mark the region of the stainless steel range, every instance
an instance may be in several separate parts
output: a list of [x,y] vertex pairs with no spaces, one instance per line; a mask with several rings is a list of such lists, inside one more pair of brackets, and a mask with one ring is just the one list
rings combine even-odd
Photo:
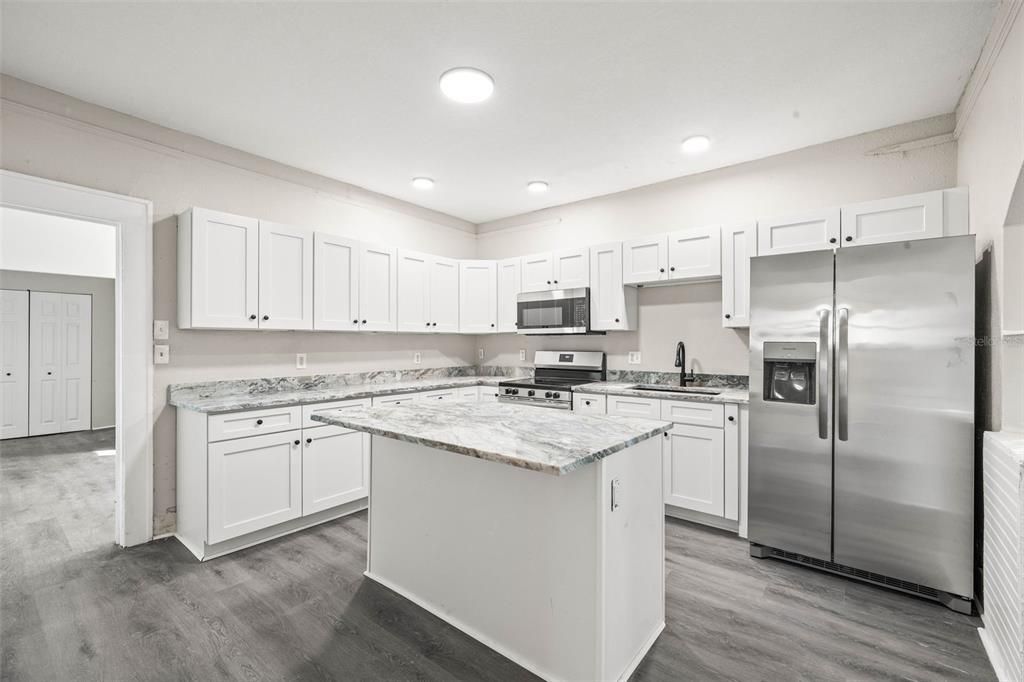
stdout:
[[572,409],[572,395],[573,387],[588,383],[606,380],[605,353],[598,351],[537,351],[534,358],[535,374],[533,379],[503,381],[499,383],[499,401],[560,409]]

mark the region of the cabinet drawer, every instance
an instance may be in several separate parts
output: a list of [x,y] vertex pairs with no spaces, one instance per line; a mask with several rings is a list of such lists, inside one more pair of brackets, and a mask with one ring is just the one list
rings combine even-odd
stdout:
[[656,419],[660,417],[660,401],[656,399],[620,396],[609,396],[607,400],[607,415],[638,417]]
[[724,423],[724,405],[719,403],[676,401],[666,400],[661,402],[661,418],[667,421],[698,426],[722,427]]
[[433,401],[454,402],[459,398],[457,389],[445,389],[443,390],[429,391],[418,394],[417,399],[424,401]]
[[582,413],[601,414],[605,414],[606,410],[606,398],[604,395],[584,394],[573,394],[573,410]]
[[458,390],[458,400],[465,402],[477,402],[480,398],[481,387],[477,386],[474,386],[470,388],[463,388]]
[[372,406],[378,406],[395,405],[408,404],[417,401],[422,394],[418,394],[408,393],[408,394],[374,397],[372,400]]
[[315,414],[340,409],[344,409],[360,407],[367,407],[371,405],[371,399],[370,398],[359,399],[336,401],[306,405],[302,406],[302,428],[314,428],[327,426],[323,422],[315,421],[311,418]]
[[225,440],[280,432],[300,428],[301,418],[301,406],[289,406],[291,407],[274,408],[213,415],[208,418],[208,441],[213,442]]

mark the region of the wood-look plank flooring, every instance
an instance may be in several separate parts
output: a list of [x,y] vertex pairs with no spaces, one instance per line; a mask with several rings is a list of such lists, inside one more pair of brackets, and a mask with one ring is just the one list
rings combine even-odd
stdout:
[[[202,564],[172,539],[122,551],[112,546],[113,458],[97,457],[92,451],[112,447],[112,433],[99,432],[0,442],[0,677],[4,680],[332,680],[535,680],[528,672],[404,599],[364,577],[367,520],[365,512]],[[635,680],[754,680],[995,679],[976,632],[979,622],[926,601],[776,561],[750,559],[746,543],[729,534],[673,520],[667,520],[667,628],[634,675]]]

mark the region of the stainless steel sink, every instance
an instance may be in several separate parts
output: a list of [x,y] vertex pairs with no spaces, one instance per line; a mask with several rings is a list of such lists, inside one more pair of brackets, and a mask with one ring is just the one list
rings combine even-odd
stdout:
[[639,384],[628,387],[631,389],[674,393],[687,394],[714,395],[718,395],[722,391],[710,388],[692,387],[685,387],[665,385],[645,384]]

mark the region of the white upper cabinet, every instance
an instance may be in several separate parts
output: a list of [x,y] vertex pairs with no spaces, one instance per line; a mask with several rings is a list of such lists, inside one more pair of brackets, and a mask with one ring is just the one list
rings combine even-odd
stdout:
[[590,250],[586,247],[575,249],[567,249],[554,252],[553,257],[553,268],[552,289],[566,289],[588,287],[590,283]]
[[314,329],[351,331],[359,329],[358,291],[359,287],[359,245],[357,241],[317,232],[314,241]]
[[494,261],[467,260],[460,262],[459,295],[460,331],[464,333],[493,333],[497,331],[498,321],[498,264]]
[[554,272],[553,257],[551,253],[543,253],[521,257],[521,292],[545,291],[553,288]]
[[721,231],[719,225],[695,228],[673,232],[668,235],[668,248],[669,280],[682,279],[701,279],[721,276]]
[[842,247],[967,234],[966,206],[967,202],[966,189],[958,188],[891,198],[843,206],[841,210],[841,221]]
[[258,329],[258,312],[259,222],[255,219],[193,207],[180,215],[178,221],[178,304],[180,328]]
[[756,254],[756,223],[722,227],[722,263],[721,267],[722,281],[723,327],[749,327],[750,321],[750,258]]
[[668,243],[667,236],[663,234],[638,239],[623,241],[623,281],[627,284],[634,284],[652,282],[668,279]]
[[432,257],[430,263],[430,307],[431,331],[438,332],[455,333],[459,331],[460,311],[459,307],[460,293],[460,268],[458,260],[436,257]]
[[764,255],[831,249],[838,245],[840,236],[840,210],[836,208],[829,208],[773,219],[758,219],[757,224],[757,254]]
[[360,329],[368,331],[397,331],[397,255],[395,249],[362,243],[360,247],[359,260],[360,267],[359,292]]
[[259,223],[260,242],[259,255],[259,328],[264,329],[293,330],[307,330],[313,328],[313,250],[314,234],[312,230],[263,221]]
[[622,250],[622,242],[614,242],[590,248],[590,264],[591,328],[596,331],[623,330],[636,330],[637,318],[637,288],[623,285]]
[[521,258],[510,258],[497,261],[497,332],[502,333],[515,332],[517,328],[518,315],[517,298],[522,289],[521,270]]
[[397,304],[398,308],[397,330],[404,332],[423,332],[431,330],[431,321],[429,313],[430,295],[430,256],[401,248],[398,252],[398,272],[397,276],[398,296]]

